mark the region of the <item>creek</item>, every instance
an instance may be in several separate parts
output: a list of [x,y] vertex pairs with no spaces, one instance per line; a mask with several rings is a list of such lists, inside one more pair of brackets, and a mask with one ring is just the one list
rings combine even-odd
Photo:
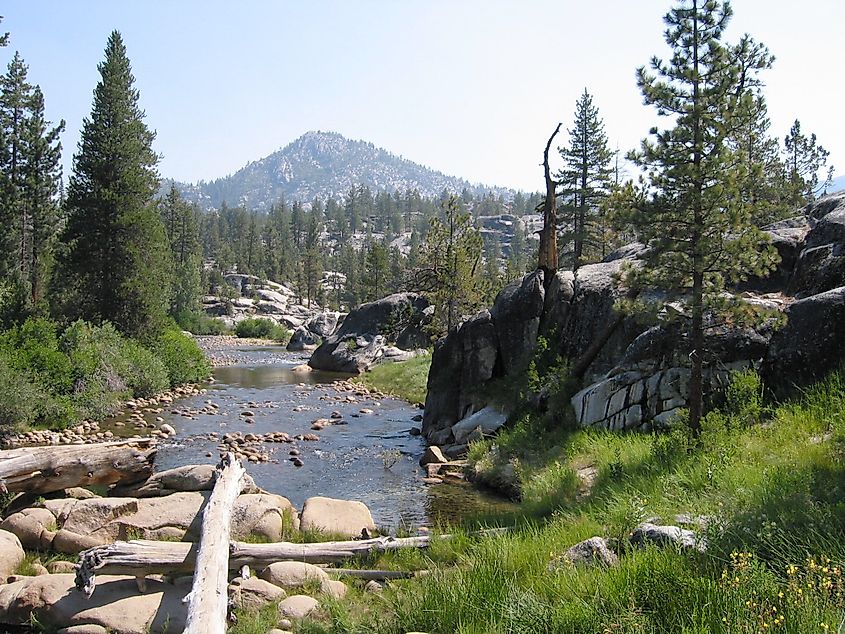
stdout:
[[[293,368],[307,362],[307,357],[276,346],[248,346],[226,350],[230,365],[216,368],[206,393],[178,400],[159,414],[176,430],[176,435],[161,442],[156,461],[156,470],[215,461],[219,453],[219,437],[230,432],[261,434],[284,431],[291,436],[310,434],[313,420],[340,415],[345,424],[333,424],[318,432],[319,441],[296,440],[292,443],[263,443],[261,449],[270,454],[270,462],[246,464],[247,470],[260,488],[287,497],[299,509],[308,497],[319,496],[362,501],[369,507],[378,527],[392,531],[424,525],[456,523],[473,516],[496,513],[511,506],[464,483],[424,484],[418,461],[425,448],[424,440],[408,433],[421,410],[395,398],[377,400],[340,391],[331,383],[347,376],[316,372],[295,372]],[[297,450],[303,466],[297,468],[289,459],[291,449]]]

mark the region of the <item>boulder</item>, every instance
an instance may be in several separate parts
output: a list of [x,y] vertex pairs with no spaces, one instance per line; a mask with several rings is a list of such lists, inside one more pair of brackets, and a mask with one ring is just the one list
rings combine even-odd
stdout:
[[315,350],[320,344],[320,337],[304,326],[300,326],[295,329],[287,346],[287,350],[297,352]]
[[321,582],[321,592],[325,595],[329,596],[337,600],[343,599],[347,594],[349,589],[347,585],[341,581],[328,579]]
[[146,593],[139,595],[135,577],[98,575],[96,591],[90,600],[75,588],[75,574],[53,574],[28,578],[0,587],[0,623],[15,625],[29,624],[34,619],[43,627],[52,628],[88,625],[97,625],[116,634],[145,634],[149,632],[176,633],[183,631],[186,617],[186,605],[181,602],[189,588],[179,588],[148,577]]
[[421,331],[424,320],[424,311],[428,306],[428,300],[414,293],[397,293],[376,301],[362,305],[348,314],[337,332],[325,339],[312,355],[308,365],[316,369],[357,374],[367,370],[381,359],[385,347],[394,342],[402,349],[420,348],[413,335],[414,328]]
[[308,563],[291,561],[282,561],[271,564],[261,572],[260,578],[276,587],[287,589],[291,589],[303,586],[312,581],[322,583],[330,579],[322,568]]
[[[198,537],[201,523],[201,511],[210,493],[209,491],[180,492],[161,497],[141,498],[101,498],[77,501],[63,516],[62,527],[54,540],[54,547],[63,552],[79,552],[75,549],[79,544],[88,547],[134,537],[146,539],[194,539]],[[259,493],[239,495],[232,512],[232,534],[235,539],[257,536],[273,541],[280,541],[282,532],[282,515],[285,510],[294,511],[288,499],[275,495]]]
[[367,506],[360,502],[333,499],[325,497],[311,497],[304,502],[300,518],[300,530],[305,531],[318,531],[329,534],[351,537],[357,537],[361,535],[364,528],[373,533],[376,529],[373,519]]
[[503,412],[498,408],[494,406],[489,406],[482,409],[452,426],[452,435],[456,444],[463,444],[470,441],[470,434],[480,427],[482,435],[491,435],[497,432],[507,421],[507,414]]
[[845,285],[795,302],[786,310],[787,324],[774,333],[761,369],[761,375],[766,385],[780,396],[788,396],[797,387],[807,386],[839,367],[845,360]]
[[238,608],[247,609],[260,609],[269,603],[283,599],[286,595],[285,591],[278,585],[260,578],[252,577],[245,579],[237,577],[229,584],[228,591],[231,603]]
[[[213,490],[216,466],[207,464],[201,465],[187,465],[159,472],[154,474],[144,482],[124,487],[117,488],[111,493],[124,497],[155,497],[169,495],[175,492],[186,492],[209,491]],[[250,475],[244,474],[242,492],[247,493],[257,493],[259,490]]]
[[315,599],[306,595],[296,595],[285,598],[279,605],[279,612],[281,616],[292,618],[304,618],[319,607],[319,602]]
[[449,461],[443,454],[443,453],[439,447],[435,445],[428,446],[419,461],[420,466],[424,467],[429,464],[440,463],[445,463]]
[[[28,508],[8,516],[0,525],[0,529],[15,534],[24,548],[35,550],[45,549],[45,541],[52,543],[52,532],[56,530],[56,517],[46,508]],[[45,537],[45,532],[51,533],[49,538]]]
[[638,546],[645,546],[649,544],[660,546],[671,546],[682,549],[706,551],[706,540],[690,530],[670,525],[658,525],[651,522],[643,522],[633,530],[630,540],[632,544]]
[[6,530],[0,530],[0,579],[4,579],[13,573],[24,560],[25,554],[20,541],[16,535]]
[[559,559],[550,562],[549,569],[554,570],[560,569],[562,565],[591,567],[596,566],[612,567],[619,563],[618,557],[610,548],[606,539],[599,537],[592,537],[577,544],[567,549]]
[[331,336],[335,333],[345,317],[345,313],[335,312],[325,312],[314,316],[306,322],[305,327],[311,332],[321,338],[327,338]]

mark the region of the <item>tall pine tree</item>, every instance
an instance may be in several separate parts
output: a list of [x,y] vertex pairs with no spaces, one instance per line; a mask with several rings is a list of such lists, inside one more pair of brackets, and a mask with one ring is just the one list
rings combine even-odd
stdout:
[[144,123],[144,113],[138,105],[139,96],[121,35],[115,30],[110,36],[105,51],[105,60],[97,66],[102,77],[95,89],[91,117],[85,119],[68,189],[67,209],[68,217],[63,239],[66,245],[57,282],[67,292],[62,312],[69,318],[83,318],[96,322],[110,321],[127,334],[144,338],[154,336],[164,325],[170,293],[167,238],[153,199],[160,184],[156,168],[158,157],[151,147],[155,135]]
[[571,270],[576,270],[584,263],[603,251],[601,227],[604,221],[600,218],[602,201],[607,197],[611,186],[613,170],[610,164],[614,153],[609,149],[603,122],[589,92],[585,89],[576,104],[573,126],[569,131],[569,144],[559,150],[565,166],[557,178],[563,186],[568,205],[564,205],[561,216],[568,228],[564,235],[573,244]]
[[650,72],[641,67],[636,74],[646,104],[655,106],[659,115],[672,117],[673,127],[664,130],[652,129],[653,140],[646,140],[632,158],[646,171],[648,183],[641,189],[628,188],[629,210],[641,240],[651,246],[641,269],[630,269],[626,280],[633,286],[660,287],[687,306],[689,320],[684,322],[690,350],[689,425],[694,433],[699,433],[703,407],[703,370],[705,346],[705,311],[720,309],[725,283],[765,271],[773,265],[777,254],[753,223],[754,209],[740,194],[736,184],[743,176],[736,171],[744,168],[728,142],[732,130],[740,126],[738,102],[744,96],[742,67],[734,62],[721,38],[732,14],[730,5],[716,0],[682,0],[666,16],[666,41],[673,50],[670,62],[653,59]]

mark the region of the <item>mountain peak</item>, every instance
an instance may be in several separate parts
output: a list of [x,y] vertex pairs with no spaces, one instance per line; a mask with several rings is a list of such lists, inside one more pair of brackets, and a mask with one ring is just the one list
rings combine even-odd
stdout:
[[511,190],[472,184],[463,179],[446,175],[393,154],[366,141],[349,139],[338,132],[314,130],[305,133],[279,150],[263,158],[248,164],[230,176],[208,182],[180,186],[184,196],[206,208],[217,207],[224,202],[231,206],[240,205],[255,209],[267,209],[279,200],[308,202],[318,196],[323,199],[345,195],[354,186],[366,185],[374,192],[416,190],[424,196],[437,196],[444,190],[457,193],[466,189],[477,195],[490,192],[510,197]]

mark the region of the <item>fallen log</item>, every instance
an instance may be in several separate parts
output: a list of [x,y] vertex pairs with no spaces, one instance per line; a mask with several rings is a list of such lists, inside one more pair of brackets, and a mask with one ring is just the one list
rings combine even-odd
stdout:
[[[128,575],[139,577],[154,574],[169,574],[192,571],[196,568],[197,556],[196,549],[192,543],[143,540],[131,540],[95,547],[80,553],[80,563],[77,573],[77,588],[84,591],[88,588],[93,592],[93,578],[95,574]],[[233,541],[229,544],[228,569],[239,570],[246,565],[256,569],[262,569],[277,561],[299,561],[318,564],[341,561],[358,556],[406,548],[427,548],[432,540],[449,539],[453,536],[445,534],[434,536],[427,535],[403,538],[383,537],[373,539],[300,544],[287,542],[256,544]],[[471,534],[477,536],[489,536],[502,534],[509,529],[496,528],[481,531]]]
[[152,474],[156,451],[155,439],[144,438],[103,443],[22,448],[0,451],[0,492],[26,492],[30,494],[44,494],[68,488],[143,481]]
[[183,634],[225,634],[227,629],[228,597],[227,593],[232,509],[241,491],[241,482],[246,472],[243,466],[230,451],[224,455],[217,469],[215,485],[204,511],[199,545],[196,556],[196,570],[191,591],[185,599],[188,605],[186,625]]

